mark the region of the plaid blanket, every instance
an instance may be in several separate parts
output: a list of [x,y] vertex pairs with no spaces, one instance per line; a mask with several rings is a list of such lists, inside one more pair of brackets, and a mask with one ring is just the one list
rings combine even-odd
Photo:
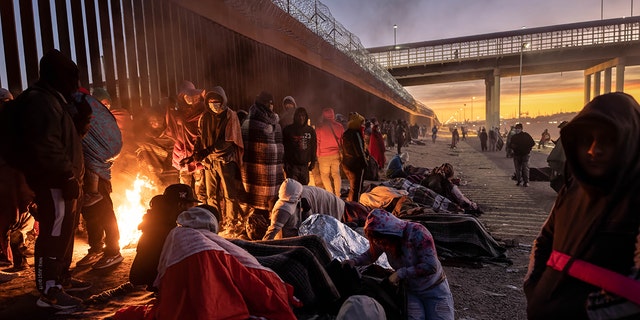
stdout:
[[277,197],[279,188],[284,179],[283,165],[284,148],[281,128],[278,122],[278,115],[254,104],[249,110],[249,114],[242,126],[242,139],[244,143],[244,151],[242,177],[247,196],[247,203],[257,209],[270,210],[269,201],[273,198]]

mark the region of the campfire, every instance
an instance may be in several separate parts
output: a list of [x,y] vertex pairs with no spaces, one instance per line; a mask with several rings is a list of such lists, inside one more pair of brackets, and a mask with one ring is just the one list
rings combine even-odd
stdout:
[[120,239],[119,243],[121,248],[126,248],[135,247],[141,234],[140,230],[138,230],[138,225],[142,222],[142,218],[148,207],[148,202],[157,192],[156,187],[152,180],[145,176],[137,174],[136,178],[130,186],[120,196],[114,195],[114,206],[120,234]]

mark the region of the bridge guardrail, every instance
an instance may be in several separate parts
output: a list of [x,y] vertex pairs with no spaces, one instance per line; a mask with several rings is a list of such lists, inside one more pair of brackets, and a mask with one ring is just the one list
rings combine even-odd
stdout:
[[395,49],[391,46],[387,51],[379,47],[370,56],[380,65],[388,69],[472,59],[498,57],[526,52],[553,50],[557,50],[568,47],[584,47],[640,41],[640,17],[625,18],[604,20],[584,23],[527,29],[493,34],[481,36],[477,36],[447,39],[419,44],[410,44],[402,45]]

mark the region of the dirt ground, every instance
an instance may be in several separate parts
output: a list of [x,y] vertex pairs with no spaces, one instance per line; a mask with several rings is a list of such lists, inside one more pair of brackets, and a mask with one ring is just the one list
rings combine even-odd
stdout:
[[[456,320],[471,320],[526,319],[526,304],[522,290],[522,281],[527,269],[531,241],[515,241],[508,239],[498,239],[507,242],[507,256],[514,263],[510,265],[488,263],[479,268],[456,266],[444,266],[455,301]],[[144,291],[139,290],[114,299],[106,303],[86,306],[69,314],[62,314],[49,310],[36,307],[35,303],[39,295],[35,288],[33,267],[20,273],[20,277],[0,285],[0,319],[102,319],[111,315],[117,310],[128,305],[140,305],[149,302],[152,297]],[[86,299],[105,290],[116,287],[127,280],[130,266],[135,254],[135,248],[126,248],[121,251],[125,258],[124,262],[117,266],[106,270],[78,269],[72,270],[75,277],[93,282],[93,287],[84,292],[78,293],[78,297]],[[546,207],[550,207],[554,198],[544,184],[532,184],[530,195]],[[85,238],[78,236],[76,242],[73,267],[76,261],[83,257],[88,247]],[[511,160],[503,157],[495,157],[494,161],[504,168],[512,168]],[[412,161],[414,165],[421,166],[420,156],[414,156]],[[446,143],[446,137],[440,137],[438,143]],[[423,162],[424,167],[432,167],[431,163]],[[406,149],[411,154],[415,148],[411,147]],[[473,199],[481,203],[483,199]],[[390,159],[391,151],[386,155]],[[33,258],[28,261],[33,264]]]

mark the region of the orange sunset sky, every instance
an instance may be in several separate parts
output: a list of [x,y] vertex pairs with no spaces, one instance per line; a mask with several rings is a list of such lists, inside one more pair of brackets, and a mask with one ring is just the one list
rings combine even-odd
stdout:
[[[579,111],[584,105],[584,71],[579,71],[526,76],[522,76],[522,89],[521,112],[524,117],[527,113],[531,117],[567,112]],[[485,120],[485,88],[484,81],[469,81],[465,82],[419,86],[405,87],[410,94],[433,110],[441,122],[445,122],[452,117],[460,123],[464,117],[468,120]],[[519,76],[501,78],[501,105],[500,112],[501,118],[517,118]],[[624,91],[640,100],[640,66],[626,66],[625,71],[625,82]],[[612,91],[615,91],[615,68],[612,72]],[[605,80],[601,79],[601,94]],[[591,98],[595,97],[592,90]]]

